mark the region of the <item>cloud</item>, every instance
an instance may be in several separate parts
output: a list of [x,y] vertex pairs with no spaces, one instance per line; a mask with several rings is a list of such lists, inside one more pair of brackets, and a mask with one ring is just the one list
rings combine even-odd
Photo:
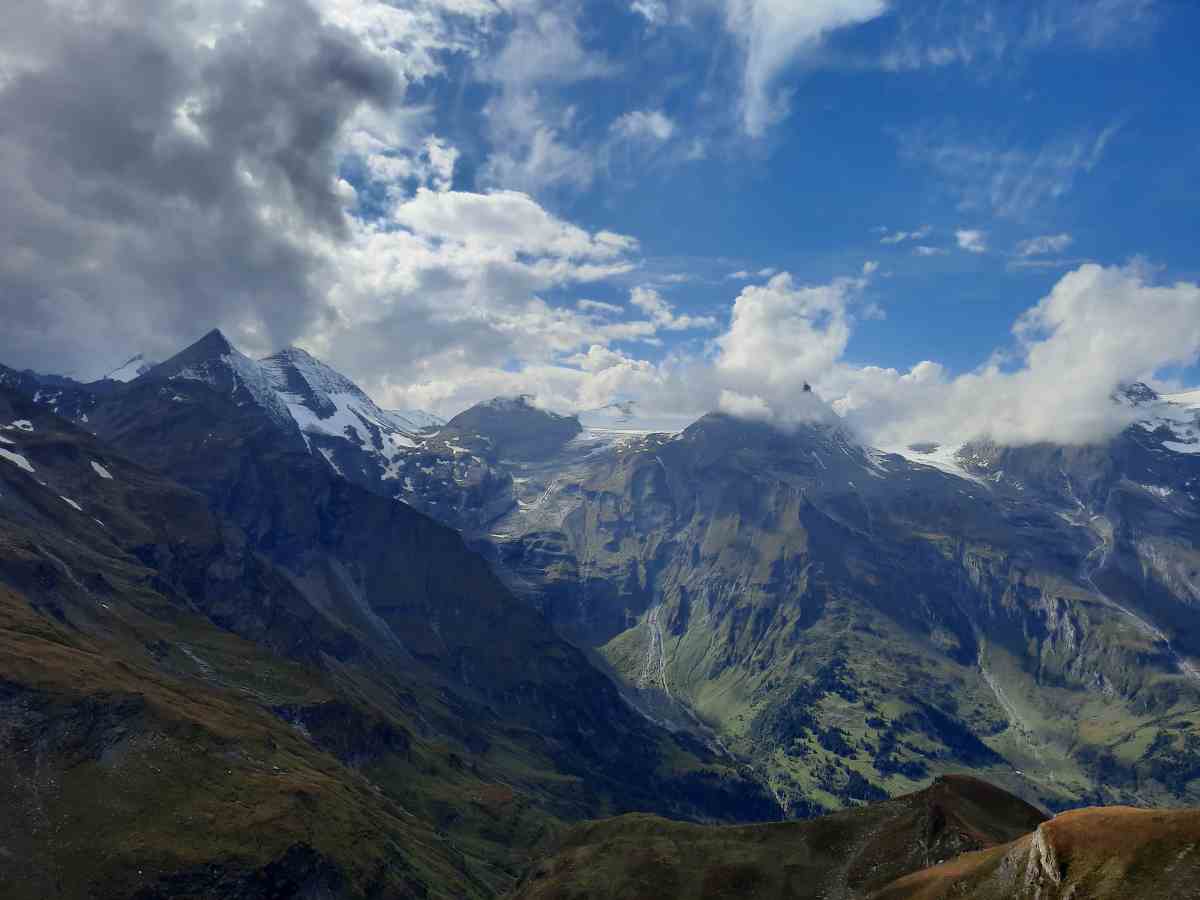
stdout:
[[959,248],[971,253],[980,254],[987,252],[986,233],[980,230],[970,229],[960,229],[955,232],[956,241]]
[[751,137],[761,137],[771,125],[787,114],[790,92],[779,89],[779,82],[788,70],[820,48],[824,40],[835,31],[875,19],[887,11],[885,0],[808,0],[802,3],[791,0],[695,0],[717,6],[722,12],[726,29],[739,44],[743,59],[742,63],[740,108],[742,129]]
[[918,245],[913,248],[913,253],[918,256],[927,257],[945,255],[948,251],[943,248],[926,245]]
[[1036,237],[1019,242],[1016,248],[1016,254],[1020,257],[1028,257],[1061,253],[1065,251],[1073,242],[1073,237],[1068,233],[1061,233],[1056,235],[1047,235]]
[[890,231],[885,227],[879,229],[882,233],[880,240],[881,244],[893,245],[912,240],[921,240],[928,236],[932,231],[932,227],[928,225],[924,225],[912,231]]
[[781,415],[786,414],[786,398],[828,370],[843,356],[851,333],[852,318],[849,307],[865,283],[857,279],[841,279],[825,285],[798,286],[789,273],[780,273],[764,285],[747,285],[733,303],[729,329],[716,339],[718,354],[713,365],[724,386],[746,396],[760,396],[774,402],[774,409]]
[[633,0],[630,7],[633,12],[642,16],[652,26],[664,24],[669,18],[670,12],[665,0]]
[[1200,287],[1193,283],[1156,285],[1144,265],[1107,268],[1088,263],[1063,276],[1049,294],[1014,322],[1015,349],[997,355],[975,371],[953,377],[937,362],[924,361],[907,372],[873,367],[833,366],[819,386],[837,410],[880,444],[894,446],[921,440],[954,442],[984,436],[1009,445],[1045,441],[1074,444],[1104,440],[1129,423],[1129,410],[1113,403],[1110,396],[1120,383],[1149,379],[1165,367],[1195,363],[1200,352]]
[[0,347],[8,363],[39,366],[52,356],[61,368],[86,375],[104,367],[129,344],[159,356],[194,334],[198,322],[221,322],[235,332],[282,344],[298,336],[321,309],[323,264],[311,241],[344,239],[349,233],[346,185],[335,176],[342,137],[363,110],[396,108],[402,101],[403,77],[346,31],[329,25],[306,3],[226,3],[207,6],[164,1],[160,3],[34,3],[6,23],[2,61],[19,45],[21,62],[15,74],[0,86],[0,193],[6,198],[0,231],[0,301],[5,324]]
[[656,142],[663,142],[669,140],[675,132],[675,125],[669,117],[656,110],[639,110],[623,114],[612,125],[613,133],[628,140],[646,140]]
[[1143,42],[1157,28],[1160,19],[1157,0],[1035,0],[1020,4],[997,2],[940,2],[933,11],[928,3],[901,6],[895,19],[895,33],[876,61],[886,70],[901,71],[952,66],[983,67],[987,70],[1051,47],[1081,47],[1093,51]]
[[575,306],[582,311],[590,313],[601,313],[607,315],[620,315],[624,313],[623,307],[605,302],[586,299],[576,301]]
[[587,47],[578,24],[581,6],[573,1],[527,0],[506,4],[509,29],[497,52],[479,56],[473,71],[476,80],[494,90],[483,108],[486,135],[493,151],[480,170],[482,183],[534,192],[550,188],[587,188],[595,177],[599,161],[578,135],[577,109],[564,97],[564,88],[583,82],[609,78],[616,74],[617,66],[602,54]]
[[716,327],[716,319],[710,316],[700,316],[680,315],[675,312],[673,306],[669,303],[656,291],[648,287],[638,286],[631,291],[630,300],[631,304],[644,312],[657,328],[670,331],[678,331]]
[[1058,139],[1034,149],[964,141],[920,129],[902,133],[900,137],[900,152],[905,159],[930,166],[943,180],[947,189],[958,196],[960,209],[987,210],[1000,217],[1021,220],[1067,194],[1081,175],[1089,173],[1099,164],[1109,143],[1120,129],[1119,123],[1099,131]]

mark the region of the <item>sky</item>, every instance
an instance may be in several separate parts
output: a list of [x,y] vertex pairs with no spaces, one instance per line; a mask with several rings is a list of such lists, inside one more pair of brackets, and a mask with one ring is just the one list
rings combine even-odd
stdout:
[[0,47],[0,362],[93,379],[136,353],[162,360],[216,326],[251,356],[299,344],[359,382],[381,405],[451,414],[491,395],[527,393],[549,408],[575,412],[633,399],[646,422],[677,428],[712,408],[789,424],[812,414],[800,394],[806,381],[829,409],[877,445],[987,437],[1006,443],[1101,441],[1128,421],[1110,398],[1118,384],[1144,379],[1165,392],[1199,384],[1200,62],[1193,50],[1200,5],[1179,0],[396,0],[52,0],[8,10]]

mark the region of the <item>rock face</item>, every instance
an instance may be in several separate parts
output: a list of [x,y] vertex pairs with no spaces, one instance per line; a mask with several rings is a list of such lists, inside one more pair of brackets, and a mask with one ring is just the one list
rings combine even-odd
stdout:
[[809,821],[729,828],[705,828],[637,814],[574,827],[558,840],[549,856],[531,867],[514,893],[515,900],[588,900],[615,897],[643,900],[698,900],[723,897],[867,898],[904,876],[964,853],[1005,845],[1041,826],[1046,815],[1012,796],[971,778],[947,777],[918,793]]
[[683,735],[673,736],[636,714],[579,650],[557,637],[537,611],[514,598],[459,535],[407,506],[369,492],[338,474],[311,446],[284,401],[263,400],[271,381],[217,334],[128,384],[95,395],[87,423],[71,424],[28,395],[0,387],[0,806],[21,815],[0,817],[0,882],[13,897],[486,897],[504,891],[524,865],[533,842],[559,822],[643,808],[703,820],[753,820],[778,815],[778,805],[734,765]]

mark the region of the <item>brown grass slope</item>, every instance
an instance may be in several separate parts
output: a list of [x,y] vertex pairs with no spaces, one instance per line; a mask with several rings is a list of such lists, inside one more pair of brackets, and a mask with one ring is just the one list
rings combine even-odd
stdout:
[[979,900],[1193,900],[1200,897],[1200,810],[1149,810],[1124,807],[1100,807],[1064,812],[1011,844],[964,855],[945,864],[903,877],[877,894],[872,900],[936,900],[967,897]]
[[512,896],[516,900],[715,900],[719,898],[768,898],[786,900],[865,897],[901,876],[962,853],[1006,843],[1040,825],[1045,814],[1013,796],[971,777],[946,776],[919,793],[807,821],[743,826],[697,826],[644,815],[625,816],[573,827],[557,842],[552,855],[529,871]]

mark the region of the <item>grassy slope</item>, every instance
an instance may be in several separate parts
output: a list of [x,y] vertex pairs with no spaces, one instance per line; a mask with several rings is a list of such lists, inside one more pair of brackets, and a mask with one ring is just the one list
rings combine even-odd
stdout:
[[756,826],[703,827],[637,815],[581,825],[566,833],[548,858],[531,870],[512,896],[517,900],[586,900],[606,898],[629,900],[713,900],[724,897],[860,897],[887,884],[896,878],[957,853],[1006,842],[1036,826],[1045,816],[1020,800],[972,778],[947,778],[916,794],[812,820]]
[[1003,846],[965,855],[946,864],[904,877],[877,894],[875,900],[932,900],[967,896],[981,900],[1125,900],[1131,898],[1193,898],[1200,895],[1200,810],[1148,810],[1123,807],[1084,808],[1065,813],[1042,825],[1035,833]]

